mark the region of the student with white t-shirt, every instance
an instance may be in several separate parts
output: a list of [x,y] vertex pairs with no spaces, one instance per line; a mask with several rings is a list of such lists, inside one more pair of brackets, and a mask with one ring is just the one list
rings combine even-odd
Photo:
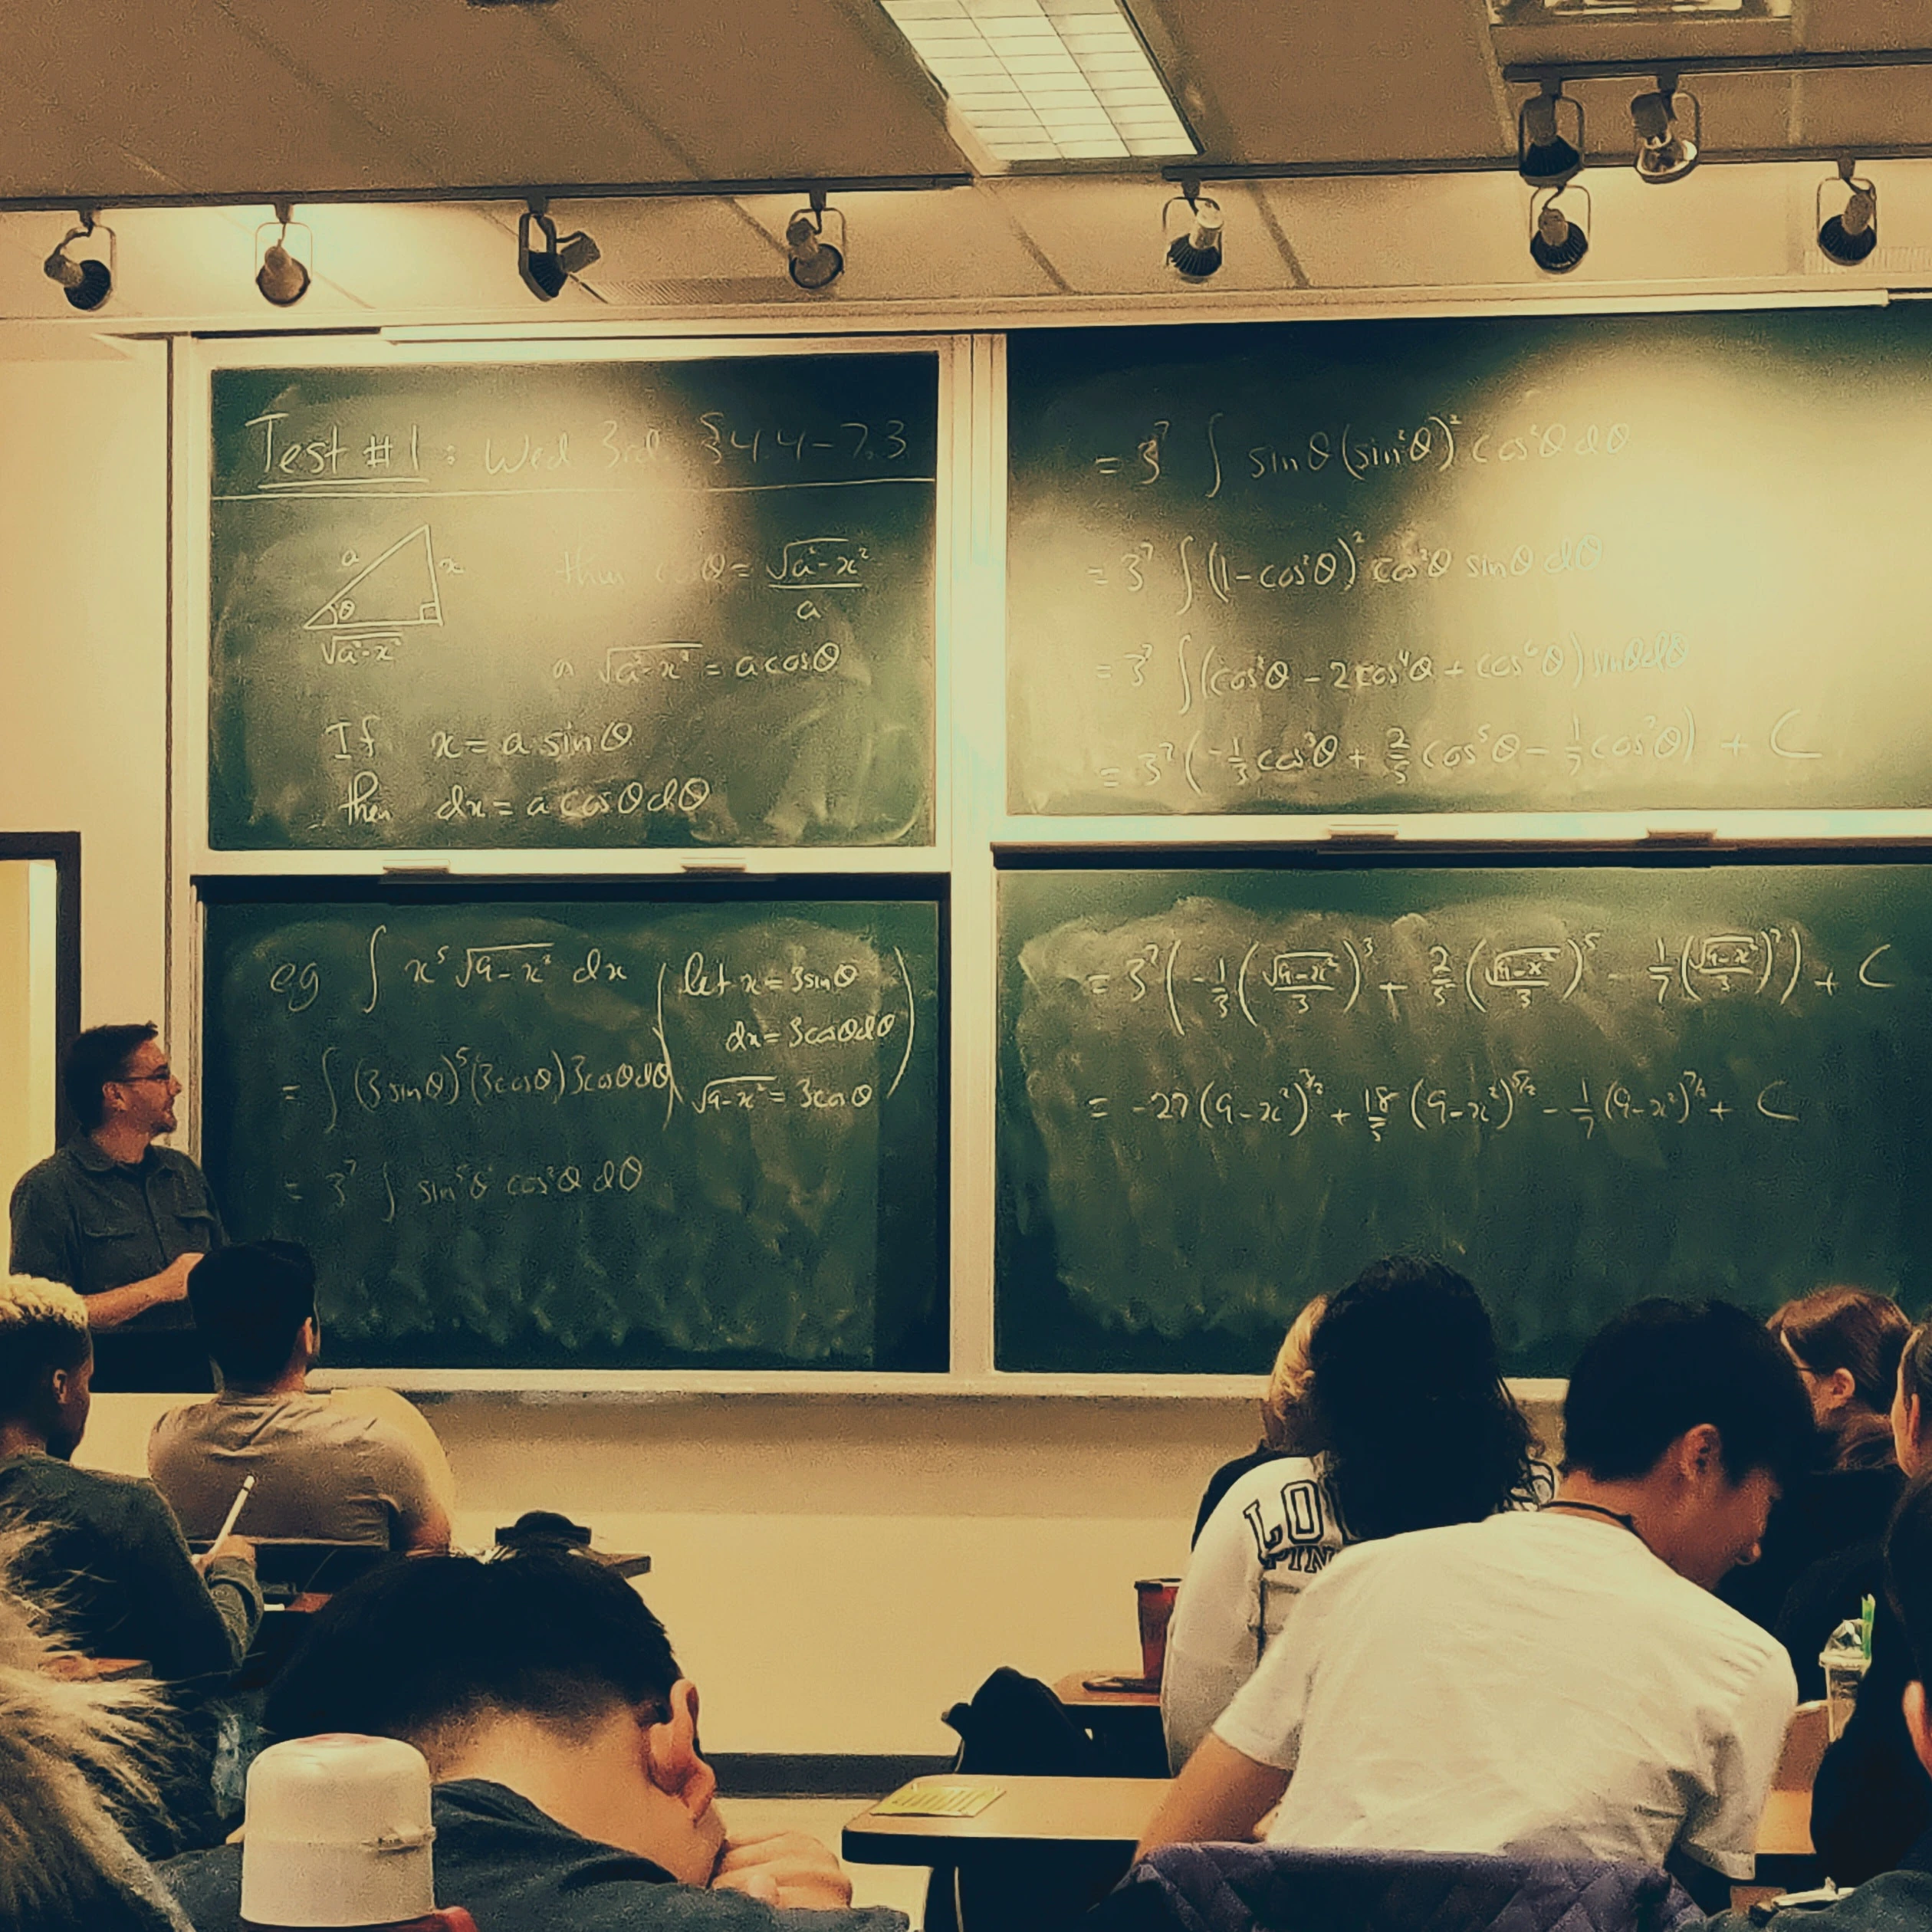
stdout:
[[1782,1646],[1709,1593],[1733,1564],[1753,1559],[1779,1484],[1802,1468],[1812,1433],[1809,1405],[1791,1362],[1756,1321],[1738,1309],[1652,1301],[1633,1308],[1594,1339],[1576,1368],[1566,1406],[1566,1477],[1546,1509],[1404,1535],[1344,1550],[1304,1592],[1291,1625],[1203,1742],[1158,1812],[1142,1845],[1245,1838],[1278,1802],[1270,1841],[1287,1845],[1665,1861],[1702,1904],[1723,1903],[1727,1880],[1750,1875],[1754,1834],[1795,1700],[1795,1680]]
[[1234,1480],[1202,1530],[1178,1595],[1169,1628],[1162,1692],[1162,1722],[1171,1764],[1177,1771],[1254,1671],[1301,1593],[1346,1543],[1441,1524],[1477,1520],[1505,1507],[1531,1505],[1550,1493],[1549,1471],[1533,1458],[1530,1426],[1501,1382],[1491,1321],[1470,1282],[1441,1263],[1396,1256],[1373,1263],[1335,1297],[1307,1338],[1309,1425],[1325,1447],[1317,1456],[1286,1455],[1250,1469]]

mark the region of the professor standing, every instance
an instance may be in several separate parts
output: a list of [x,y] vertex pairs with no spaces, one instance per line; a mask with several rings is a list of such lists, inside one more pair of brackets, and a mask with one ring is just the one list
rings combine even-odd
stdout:
[[225,1243],[225,1234],[204,1175],[187,1155],[153,1144],[176,1128],[174,1101],[181,1091],[153,1024],[97,1026],[77,1035],[63,1063],[63,1087],[80,1131],[75,1138],[23,1175],[11,1197],[12,1272],[65,1283],[84,1296],[95,1343],[94,1388],[104,1391],[203,1391],[212,1386],[209,1365],[186,1300],[188,1276],[201,1257]]

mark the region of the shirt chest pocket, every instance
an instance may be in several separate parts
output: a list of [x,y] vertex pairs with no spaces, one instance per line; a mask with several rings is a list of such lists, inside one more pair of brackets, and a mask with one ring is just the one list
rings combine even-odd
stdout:
[[84,1292],[140,1279],[153,1271],[159,1259],[153,1230],[146,1217],[130,1207],[113,1203],[90,1201],[79,1206],[77,1223],[83,1247]]

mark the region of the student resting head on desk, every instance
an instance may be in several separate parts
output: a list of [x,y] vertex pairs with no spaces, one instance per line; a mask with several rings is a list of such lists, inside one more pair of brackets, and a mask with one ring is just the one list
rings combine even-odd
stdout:
[[[591,1558],[534,1550],[492,1560],[432,1556],[387,1566],[334,1596],[270,1696],[264,1724],[279,1739],[341,1731],[402,1739],[421,1750],[431,1767],[437,1895],[497,1932],[905,1932],[899,1913],[850,1907],[850,1888],[830,1852],[799,1833],[734,1842],[712,1803],[716,1779],[698,1750],[696,1688],[681,1675],[663,1628],[629,1585]],[[241,1849],[232,1845],[170,1862],[163,1874],[200,1932],[233,1932],[239,1927]]]
[[1142,1845],[1245,1838],[1278,1801],[1270,1842],[1298,1845],[1667,1861],[1701,1902],[1723,1903],[1730,1880],[1751,1876],[1754,1836],[1794,1702],[1793,1674],[1781,1646],[1709,1593],[1730,1568],[1753,1558],[1778,1484],[1804,1463],[1812,1419],[1794,1365],[1756,1319],[1729,1306],[1648,1302],[1620,1316],[1587,1346],[1569,1385],[1564,1484],[1546,1509],[1398,1536],[1345,1549],[1309,1585],[1290,1622],[1181,1773]]

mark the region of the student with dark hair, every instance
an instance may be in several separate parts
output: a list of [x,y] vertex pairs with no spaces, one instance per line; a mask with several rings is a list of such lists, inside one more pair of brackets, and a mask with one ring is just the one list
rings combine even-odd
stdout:
[[1752,1559],[1777,1486],[1802,1465],[1811,1431],[1809,1407],[1793,1364],[1758,1322],[1740,1309],[1651,1301],[1620,1316],[1588,1345],[1569,1383],[1563,1485],[1543,1510],[1392,1536],[1344,1549],[1309,1586],[1291,1622],[1177,1779],[1142,1845],[1245,1837],[1277,1802],[1270,1841],[1296,1845],[1617,1859],[1670,1865],[1701,1901],[1722,1901],[1730,1879],[1750,1876],[1754,1835],[1795,1698],[1791,1668],[1776,1642],[1709,1593],[1732,1565]]
[[85,1297],[89,1322],[98,1332],[98,1386],[104,1390],[199,1390],[209,1387],[208,1366],[186,1303],[189,1275],[202,1256],[222,1246],[225,1236],[205,1177],[189,1156],[153,1144],[176,1128],[174,1102],[182,1090],[151,1024],[94,1027],[75,1037],[62,1064],[63,1088],[80,1130],[75,1138],[21,1175],[11,1199],[12,1272],[67,1284]]
[[[1822,1572],[1836,1588],[1818,1592],[1821,1608],[1806,1625],[1815,1651],[1840,1620],[1858,1615],[1864,1594],[1873,1594],[1876,1607],[1869,1663],[1853,1710],[1841,1736],[1828,1747],[1814,1780],[1811,1815],[1812,1839],[1828,1874],[1841,1884],[1854,1884],[1899,1865],[1932,1822],[1932,1786],[1921,1773],[1915,1744],[1904,1719],[1901,1699],[1915,1671],[1912,1641],[1885,1589],[1884,1545],[1875,1567],[1852,1554]],[[1901,1361],[1891,1419],[1900,1467],[1915,1483],[1932,1467],[1932,1326],[1923,1325],[1912,1331]]]
[[1780,1636],[1788,1634],[1802,1697],[1823,1694],[1817,1655],[1819,1645],[1801,1608],[1815,1589],[1812,1572],[1847,1551],[1861,1552],[1863,1569],[1875,1576],[1880,1541],[1904,1482],[1895,1457],[1888,1414],[1911,1324],[1893,1300],[1855,1288],[1835,1286],[1783,1305],[1767,1325],[1796,1365],[1811,1404],[1817,1432],[1815,1467],[1789,1487],[1771,1516],[1760,1563],[1733,1575],[1720,1592],[1724,1600]]
[[[1756,1909],[1749,1916],[1727,1914],[1711,1923],[1710,1932],[1751,1932],[1767,1924],[1773,1932],[1932,1932],[1932,1813],[1924,1808],[1932,1766],[1932,1694],[1928,1694],[1927,1660],[1932,1660],[1932,1476],[1914,1476],[1902,1498],[1887,1535],[1885,1570],[1896,1655],[1902,1661],[1896,1679],[1884,1687],[1892,1705],[1889,1715],[1901,1725],[1910,1751],[1895,1767],[1898,1777],[1910,1781],[1921,1803],[1921,1835],[1898,1850],[1894,1866],[1867,1879],[1836,1901],[1822,1907]],[[1859,1695],[1859,1714],[1881,1688],[1875,1681],[1878,1647],[1875,1639],[1875,1666]],[[1827,1845],[1819,1845],[1835,1878]]]
[[[486,1562],[468,1557],[431,1557],[386,1566],[334,1596],[270,1697],[265,1722],[279,1739],[343,1730],[402,1739],[422,1751],[431,1766],[437,1895],[495,1932],[905,1932],[900,1914],[851,1909],[849,1887],[829,1852],[797,1833],[734,1842],[713,1806],[715,1779],[697,1745],[697,1690],[680,1672],[663,1628],[629,1585],[587,1556],[534,1550]],[[239,1926],[241,1851],[233,1845],[170,1862],[163,1874],[200,1932],[227,1932]]]
[[155,1423],[146,1452],[150,1473],[192,1539],[213,1536],[246,1476],[256,1478],[245,1509],[248,1532],[258,1539],[367,1543],[393,1549],[445,1549],[449,1542],[449,1471],[439,1445],[416,1410],[389,1391],[310,1392],[306,1376],[321,1349],[313,1260],[298,1244],[270,1240],[228,1247],[205,1260],[191,1276],[189,1290],[199,1332],[222,1375],[222,1392],[211,1401],[170,1410]]
[[1507,1506],[1533,1506],[1554,1487],[1549,1470],[1533,1459],[1530,1427],[1502,1383],[1490,1319],[1469,1280],[1438,1262],[1398,1256],[1374,1263],[1331,1300],[1308,1337],[1307,1425],[1323,1449],[1253,1467],[1231,1483],[1201,1534],[1173,1608],[1162,1689],[1162,1720],[1171,1766],[1178,1770],[1256,1668],[1304,1589],[1345,1544],[1408,1530],[1480,1520]]

